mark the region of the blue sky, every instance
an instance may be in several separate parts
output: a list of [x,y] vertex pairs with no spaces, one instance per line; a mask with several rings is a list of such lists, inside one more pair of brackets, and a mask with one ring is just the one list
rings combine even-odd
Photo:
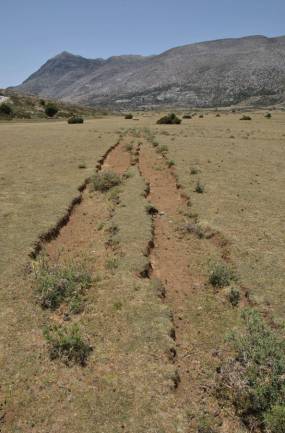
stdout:
[[10,1],[2,0],[0,19],[0,88],[18,84],[25,79],[49,58],[64,50],[87,57],[92,58],[123,54],[155,54],[176,46],[199,41],[259,34],[270,36],[285,35],[285,0],[117,0],[16,0]]

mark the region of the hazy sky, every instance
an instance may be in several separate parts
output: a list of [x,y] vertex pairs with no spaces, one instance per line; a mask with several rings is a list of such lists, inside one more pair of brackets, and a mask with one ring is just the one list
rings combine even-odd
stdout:
[[64,50],[87,57],[92,58],[123,54],[155,54],[176,46],[195,42],[221,38],[260,34],[268,36],[285,35],[285,0],[81,0],[0,0],[0,88],[18,84],[25,79],[49,58]]

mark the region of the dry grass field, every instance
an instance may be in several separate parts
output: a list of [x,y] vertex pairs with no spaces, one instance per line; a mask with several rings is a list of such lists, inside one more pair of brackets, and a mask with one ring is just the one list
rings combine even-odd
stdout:
[[[222,112],[218,118],[214,111],[182,121],[182,125],[156,125],[161,113],[137,113],[137,121],[111,116],[87,121],[82,125],[69,125],[65,122],[0,123],[0,181],[1,185],[0,234],[1,309],[0,366],[0,431],[4,433],[91,433],[146,433],[240,433],[248,431],[240,412],[230,402],[220,401],[217,390],[217,371],[231,356],[233,348],[224,340],[229,331],[242,329],[240,314],[245,307],[255,307],[280,335],[284,311],[284,249],[285,113],[274,111],[271,119],[264,118],[264,112],[250,112],[251,121],[240,121],[241,113]],[[75,206],[66,225],[42,247],[41,253],[32,260],[28,255],[38,236],[54,227],[65,214],[72,200],[79,195],[78,188],[91,177],[81,196],[81,203]],[[216,265],[226,268],[228,281],[210,280]],[[78,287],[82,268],[88,284]],[[77,337],[70,337],[74,325],[79,327]],[[249,429],[257,422],[247,417]],[[255,432],[265,427],[259,419]],[[230,290],[238,294],[238,299],[230,297]],[[70,282],[72,290],[69,294],[65,286]],[[67,333],[66,339],[54,329]],[[103,184],[104,176],[111,185]],[[92,178],[97,166],[98,175]]]

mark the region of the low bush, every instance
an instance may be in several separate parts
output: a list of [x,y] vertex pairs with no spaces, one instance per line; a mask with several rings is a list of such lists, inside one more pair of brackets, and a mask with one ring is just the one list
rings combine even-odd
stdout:
[[194,167],[192,169],[191,167],[190,173],[191,175],[195,175],[198,174],[198,169]]
[[185,114],[183,117],[183,119],[192,119],[192,116],[188,114]]
[[242,314],[244,325],[244,330],[241,334],[233,333],[230,339],[236,352],[236,356],[225,364],[220,370],[218,378],[218,389],[220,395],[230,399],[235,406],[238,413],[251,431],[259,431],[258,427],[272,433],[285,433],[285,341],[277,336],[265,323],[257,311],[250,309],[245,309]]
[[199,118],[204,118],[204,116],[205,115],[201,114],[200,113]]
[[58,308],[64,301],[71,305],[75,298],[76,299],[81,298],[85,290],[90,287],[92,280],[90,273],[82,267],[74,264],[70,264],[65,266],[59,265],[50,265],[44,260],[40,261],[38,266],[35,270],[35,281],[34,279],[36,297],[38,302],[42,308],[48,308],[54,310]]
[[167,162],[167,166],[170,168],[174,166],[175,166],[175,161],[173,160],[168,160]]
[[50,358],[51,360],[58,359],[62,360],[66,365],[78,364],[84,366],[90,353],[92,350],[91,346],[86,342],[84,340],[77,325],[73,325],[68,328],[56,325],[52,327],[48,327],[44,329],[44,336],[48,344]]
[[45,106],[45,114],[49,117],[54,117],[58,112],[59,111],[57,106],[55,104],[51,103],[47,103]]
[[237,277],[235,273],[232,268],[227,265],[223,263],[218,263],[220,264],[215,264],[212,268],[209,277],[209,282],[212,286],[217,288],[229,286],[232,281],[237,281]]
[[98,191],[105,192],[116,186],[120,185],[121,181],[121,179],[119,175],[112,171],[104,171],[102,172],[96,173],[91,179],[92,185],[95,191]]
[[248,121],[253,119],[251,117],[247,115],[243,115],[240,119],[241,120]]
[[84,119],[82,117],[78,116],[73,116],[68,119],[68,124],[82,124],[84,123]]
[[125,116],[125,120],[126,119],[128,120],[133,119],[133,115],[131,114],[126,114]]
[[272,117],[271,113],[267,113],[264,117],[268,119],[271,119]]
[[171,114],[164,116],[156,122],[158,123],[156,124],[179,124],[181,123],[181,119],[177,117],[175,113],[171,113]]
[[198,194],[204,193],[205,189],[204,185],[198,180],[195,187],[195,192],[200,193]]

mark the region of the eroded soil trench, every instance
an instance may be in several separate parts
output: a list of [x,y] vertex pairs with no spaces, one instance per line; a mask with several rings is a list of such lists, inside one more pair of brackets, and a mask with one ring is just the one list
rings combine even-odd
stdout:
[[[205,276],[199,265],[200,257],[207,254],[208,244],[195,237],[185,237],[180,230],[185,222],[185,215],[188,210],[188,200],[177,186],[173,168],[168,167],[165,158],[153,148],[149,139],[141,132],[134,137],[132,133],[126,134],[116,147],[108,154],[102,166],[102,170],[113,170],[121,175],[125,174],[131,166],[136,166],[145,182],[149,184],[148,200],[159,212],[152,216],[153,228],[153,239],[152,246],[147,253],[152,268],[148,278],[160,280],[165,288],[165,297],[163,301],[170,310],[175,330],[172,336],[175,340],[172,360],[178,373],[173,386],[174,399],[162,410],[169,413],[163,422],[165,433],[179,432],[184,433],[197,431],[200,416],[209,415],[215,419],[221,431],[230,432],[226,419],[221,412],[212,391],[215,370],[219,362],[217,351],[220,339],[219,323],[223,318],[225,307],[206,286]],[[83,192],[81,204],[75,208],[66,226],[62,228],[57,238],[45,246],[46,252],[52,261],[81,260],[85,257],[95,274],[106,272],[106,261],[113,253],[106,243],[106,233],[101,228],[112,218],[113,206],[101,197],[93,193],[88,188]],[[167,421],[172,410],[181,413],[180,427],[174,430]],[[99,383],[103,374],[112,375],[104,363],[98,362],[96,376]],[[119,355],[114,351],[108,355],[114,366],[118,363]],[[98,291],[92,289],[89,295],[91,301],[98,302]],[[106,313],[102,310],[99,314],[87,311],[85,319],[89,315],[92,320],[95,315],[105,317]],[[55,319],[61,323],[64,319],[64,312],[60,312]],[[101,421],[93,417],[90,421],[90,426]],[[115,308],[121,309],[121,302],[116,302]],[[147,431],[156,433],[155,425]],[[161,358],[161,363],[170,362]],[[136,432],[146,431],[137,428]],[[100,309],[104,309],[104,300]],[[161,408],[157,415],[161,417]],[[132,218],[131,211],[128,218]],[[88,424],[84,432],[88,430]],[[102,432],[108,431],[102,428]]]

